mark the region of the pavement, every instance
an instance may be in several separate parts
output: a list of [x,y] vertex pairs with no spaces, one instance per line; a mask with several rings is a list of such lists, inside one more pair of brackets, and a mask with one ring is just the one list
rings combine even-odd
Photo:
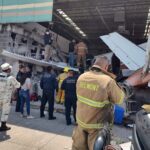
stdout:
[[[46,119],[49,117],[41,118],[39,116],[39,103],[35,102],[32,105],[31,113],[35,118],[34,119],[30,119],[22,118],[19,113],[15,113],[15,108],[16,107],[12,106],[10,115],[9,116],[8,125],[12,128],[10,131],[6,132],[1,132],[0,135],[0,150],[71,150],[72,140],[71,136],[73,131],[74,125],[68,126],[66,126],[65,121],[65,117],[63,113],[58,113],[57,110],[62,110],[64,109],[62,105],[55,105],[56,111],[54,114],[57,118],[56,120],[51,120],[53,121]],[[120,126],[114,126],[112,131],[113,139],[113,143],[117,144],[126,143],[122,145],[124,149],[125,150],[130,150],[130,143],[128,137],[131,136],[131,129],[122,127]],[[33,105],[37,105],[34,108]]]

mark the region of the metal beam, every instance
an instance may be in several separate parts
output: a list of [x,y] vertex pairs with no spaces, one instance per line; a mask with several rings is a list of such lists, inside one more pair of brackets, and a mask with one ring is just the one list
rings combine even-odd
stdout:
[[[60,16],[55,12],[53,13],[55,17],[59,19],[64,25],[68,25],[66,26],[71,29],[72,31],[73,29],[74,34],[71,34],[69,31],[68,34],[74,38],[81,38],[81,34],[80,36],[79,34],[70,24],[66,23],[66,21]],[[54,22],[55,22],[55,21],[54,20]]]
[[148,6],[150,5],[150,1],[148,0],[141,0],[143,1],[139,0],[140,1],[134,0],[131,1],[127,0],[122,1],[118,0],[109,1],[111,0],[108,1],[106,0],[105,1],[99,0],[99,3],[95,3],[95,1],[94,0],[90,0],[92,1],[92,5],[89,6],[89,1],[85,0],[82,1],[72,1],[62,2],[58,1],[60,2],[55,2],[54,4],[54,8],[62,9],[66,10],[69,9],[67,10],[77,9],[77,10],[82,7],[82,9],[89,8],[87,9],[91,8],[95,8],[95,6],[97,6],[101,8],[105,8],[105,9],[110,7],[114,8],[115,7],[120,7],[124,6],[122,7],[127,6],[125,7],[134,6],[141,6],[142,8],[142,5]]

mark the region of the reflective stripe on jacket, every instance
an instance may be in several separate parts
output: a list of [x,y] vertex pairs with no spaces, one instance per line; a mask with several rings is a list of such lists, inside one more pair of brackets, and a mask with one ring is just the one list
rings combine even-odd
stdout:
[[113,117],[113,104],[118,104],[122,103],[124,97],[124,93],[123,92],[113,79],[107,75],[103,74],[105,73],[99,72],[90,71],[80,76],[77,82],[77,95],[78,99],[77,108],[77,121],[79,125],[83,128],[96,129],[102,128],[103,127],[105,123],[112,123]]
[[59,83],[59,89],[61,89],[62,82],[68,77],[68,74],[64,72],[65,73],[61,73],[58,77],[57,79]]
[[76,97],[78,97],[78,101],[79,101],[92,107],[99,108],[101,108],[110,103],[111,102],[107,100],[102,102],[97,102],[91,99],[86,98],[79,95]]
[[105,125],[101,123],[93,124],[87,124],[83,122],[78,118],[77,117],[77,121],[80,126],[87,129],[87,128],[90,129],[97,129],[105,127],[103,126]]

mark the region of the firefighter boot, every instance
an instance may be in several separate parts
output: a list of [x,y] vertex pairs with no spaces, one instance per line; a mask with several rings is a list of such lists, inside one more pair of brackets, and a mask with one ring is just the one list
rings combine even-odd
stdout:
[[1,123],[0,132],[10,130],[11,128],[6,126],[6,122],[3,122]]

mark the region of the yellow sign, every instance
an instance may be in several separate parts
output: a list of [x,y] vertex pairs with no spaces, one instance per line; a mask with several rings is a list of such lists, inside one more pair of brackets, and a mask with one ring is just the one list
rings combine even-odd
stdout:
[[91,83],[81,82],[79,84],[80,87],[86,89],[94,91],[98,91],[99,87],[99,85]]

